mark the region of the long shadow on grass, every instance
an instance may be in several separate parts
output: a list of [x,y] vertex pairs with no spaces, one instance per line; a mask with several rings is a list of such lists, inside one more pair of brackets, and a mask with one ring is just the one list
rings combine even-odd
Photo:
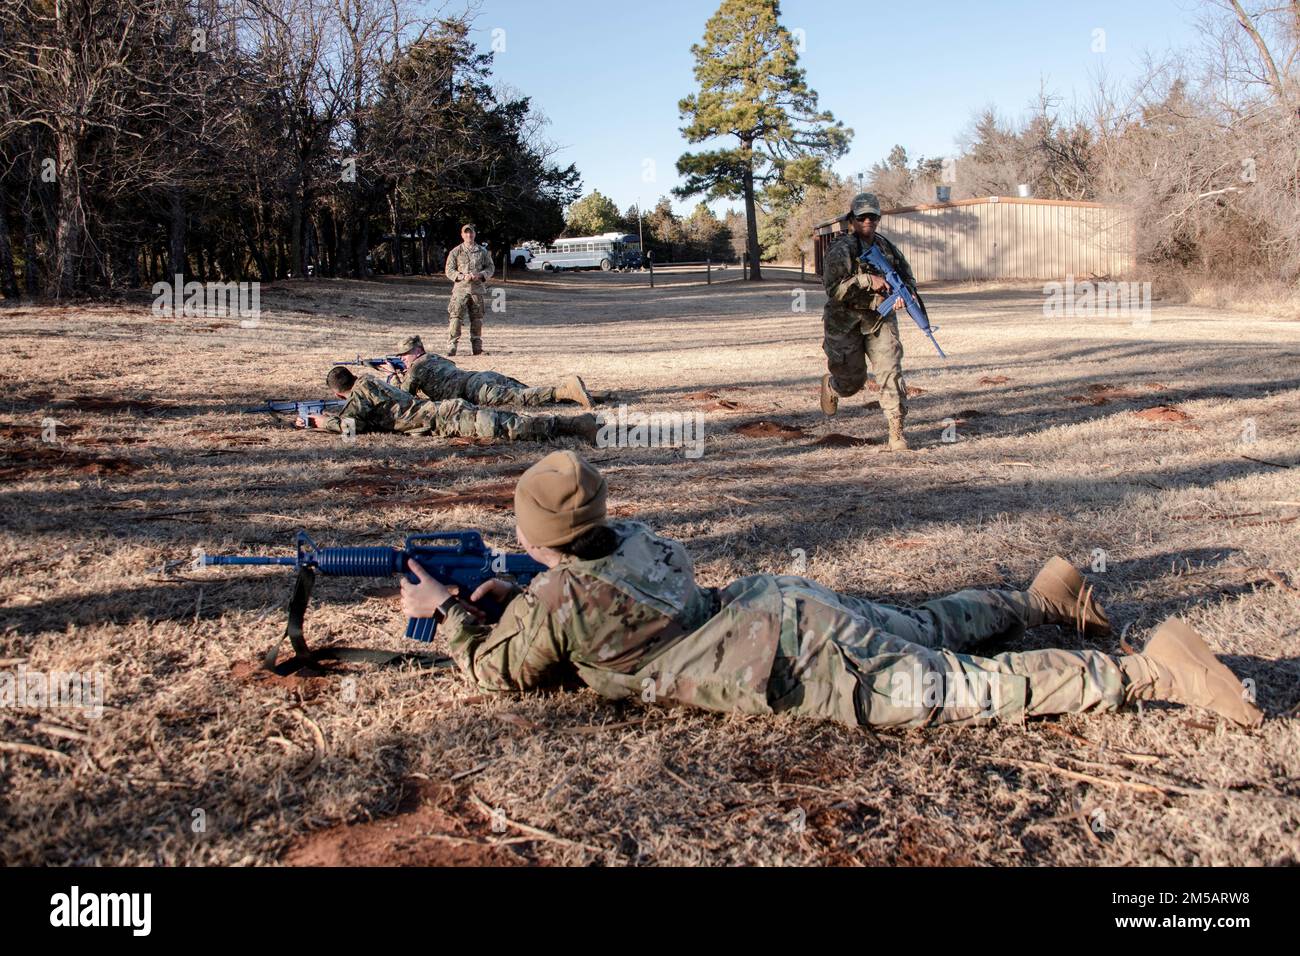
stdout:
[[[6,609],[6,626],[10,634],[31,635],[46,632],[64,633],[70,625],[81,627],[102,624],[124,625],[140,621],[189,622],[218,619],[233,611],[268,610],[267,635],[278,635],[283,632],[284,616],[278,609],[287,606],[294,578],[292,568],[283,568],[279,574],[232,574],[177,578],[174,583],[153,584],[79,595]],[[350,582],[320,581],[313,595],[312,607],[324,601],[332,605],[355,605],[375,599],[363,591],[395,584],[396,579],[354,579]],[[397,625],[398,612],[394,609],[394,621]],[[307,616],[310,628],[311,607]]]

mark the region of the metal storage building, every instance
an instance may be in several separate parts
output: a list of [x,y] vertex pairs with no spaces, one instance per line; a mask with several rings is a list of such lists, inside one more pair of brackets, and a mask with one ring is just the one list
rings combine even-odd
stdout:
[[[1125,208],[1090,202],[992,196],[884,210],[879,230],[903,251],[919,282],[1003,279],[1062,279],[1069,274],[1083,279],[1091,275],[1119,278],[1133,269],[1134,243],[1132,219]],[[843,218],[820,223],[814,230],[816,272],[821,274],[824,255],[831,241],[846,229]]]

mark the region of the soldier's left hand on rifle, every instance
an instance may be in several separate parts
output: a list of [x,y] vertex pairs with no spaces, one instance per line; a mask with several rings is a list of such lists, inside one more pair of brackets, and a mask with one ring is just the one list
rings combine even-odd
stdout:
[[[864,272],[857,276],[858,286],[864,288],[869,288],[873,292],[882,295],[886,294],[890,291],[890,287],[884,278],[874,273]],[[904,310],[906,306],[902,299],[898,299],[893,308],[894,311]]]
[[319,415],[310,415],[305,419],[301,417],[295,420],[295,427],[300,428],[314,428],[318,429],[324,427],[324,420],[325,416]]
[[[459,598],[460,590],[458,585],[445,585],[427,572],[416,560],[410,559],[407,566],[419,579],[419,584],[413,584],[404,576],[400,582],[402,597],[401,604],[404,615],[408,618],[426,618],[440,616],[447,602]],[[476,619],[485,620],[485,616],[479,608],[465,604],[462,600],[461,606]],[[488,591],[494,580],[482,583],[475,591],[471,601],[476,600]],[[509,585],[505,582],[498,582],[505,585],[505,592],[509,593]]]

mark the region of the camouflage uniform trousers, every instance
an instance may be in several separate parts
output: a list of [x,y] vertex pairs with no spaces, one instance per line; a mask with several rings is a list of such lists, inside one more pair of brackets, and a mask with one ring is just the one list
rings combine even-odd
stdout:
[[529,387],[514,379],[496,372],[485,371],[474,374],[468,378],[462,388],[465,398],[476,405],[494,407],[507,406],[532,407],[555,403],[555,387]]
[[475,406],[462,399],[450,399],[438,402],[420,401],[412,404],[400,418],[394,430],[410,434],[431,434],[439,437],[502,438],[512,441],[521,440],[544,440],[553,437],[556,431],[556,419],[550,415],[527,416]]
[[787,606],[767,698],[774,711],[805,714],[851,725],[914,728],[943,724],[982,723],[1050,714],[1118,709],[1124,702],[1124,679],[1116,660],[1098,651],[1039,650],[978,656],[969,652],[994,638],[1014,639],[1044,620],[1025,592],[970,589],[911,608],[900,608],[835,593],[804,579],[784,579],[781,593]]
[[[906,387],[902,370],[903,351],[896,317],[876,321],[869,332],[863,332],[859,326],[851,331],[835,331],[827,324],[824,333],[823,349],[827,357],[832,389],[843,398],[853,395],[862,389],[867,380],[867,361],[880,387],[879,402],[886,417],[897,415],[906,416],[907,408]],[[868,326],[872,319],[865,319],[862,326]]]
[[467,312],[469,320],[471,345],[476,350],[482,347],[482,326],[484,314],[484,298],[481,290],[476,291],[471,284],[466,282],[456,284],[452,292],[448,308],[449,318],[449,343],[457,343],[461,337],[463,320]]

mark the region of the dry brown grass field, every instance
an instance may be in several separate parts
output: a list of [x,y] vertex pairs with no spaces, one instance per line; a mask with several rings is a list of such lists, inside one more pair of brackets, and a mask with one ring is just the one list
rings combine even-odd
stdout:
[[[299,527],[323,544],[398,544],[406,533],[477,527],[492,544],[512,548],[511,483],[547,447],[364,435],[351,443],[246,410],[269,397],[319,398],[331,360],[385,353],[411,331],[442,347],[447,284],[438,280],[318,281],[264,287],[260,325],[241,329],[237,318],[155,318],[149,298],[91,306],[14,307],[0,312],[9,376],[0,404],[3,569],[0,671],[101,673],[105,711],[10,706],[0,711],[0,862],[11,864],[997,864],[1296,864],[1300,854],[1300,321],[1156,303],[1148,325],[1123,317],[1047,319],[1039,286],[934,288],[927,296],[947,362],[904,319],[915,453],[882,451],[883,422],[866,391],[826,421],[816,406],[822,292],[807,285],[807,311],[793,310],[795,284],[779,274],[756,286],[665,273],[653,291],[641,275],[570,275],[509,282],[503,313],[488,313],[485,356],[458,359],[542,385],[573,371],[636,411],[704,412],[707,441],[698,459],[671,448],[590,449],[610,481],[612,509],[689,543],[701,582],[716,586],[748,573],[797,571],[840,590],[902,604],[969,586],[1022,585],[1055,552],[1086,566],[1100,548],[1107,566],[1092,578],[1126,642],[1138,647],[1164,616],[1182,614],[1255,690],[1269,720],[1253,733],[1177,705],[1002,725],[875,733],[791,719],[731,717],[602,700],[590,692],[499,699],[470,688],[455,671],[345,667],[281,678],[259,670],[260,655],[279,638],[290,570],[159,568],[193,551],[286,554]],[[394,582],[322,578],[308,614],[308,642],[403,648]],[[1084,646],[1072,631],[1038,628],[1027,646]],[[56,443],[41,440],[43,420],[57,420]]]

